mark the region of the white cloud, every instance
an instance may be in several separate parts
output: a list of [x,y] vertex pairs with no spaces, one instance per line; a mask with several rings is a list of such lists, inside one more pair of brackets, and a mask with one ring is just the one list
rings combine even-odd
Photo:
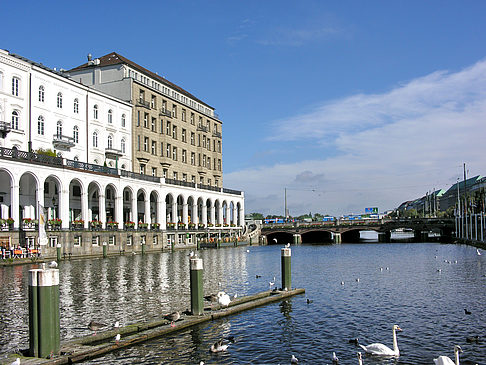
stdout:
[[440,71],[403,84],[386,93],[369,95],[361,94],[324,103],[308,113],[278,121],[278,133],[268,139],[276,143],[314,142],[323,146],[332,145],[337,153],[320,159],[308,159],[295,163],[281,163],[273,166],[257,167],[224,175],[226,186],[237,186],[245,191],[247,211],[259,211],[265,213],[283,213],[283,190],[288,187],[288,204],[291,214],[300,214],[311,211],[337,215],[350,212],[359,213],[369,206],[377,206],[382,210],[394,208],[403,201],[417,198],[433,188],[448,188],[461,173],[462,162],[466,162],[472,174],[486,174],[484,163],[486,154],[486,61],[482,61],[457,73]]

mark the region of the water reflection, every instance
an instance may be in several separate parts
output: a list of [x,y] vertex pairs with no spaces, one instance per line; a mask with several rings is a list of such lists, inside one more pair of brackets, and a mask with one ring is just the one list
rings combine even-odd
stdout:
[[[461,364],[483,363],[486,356],[486,342],[466,343],[465,338],[472,335],[483,336],[485,332],[486,310],[482,304],[486,300],[484,256],[476,256],[475,249],[466,246],[430,244],[354,244],[346,245],[292,247],[292,282],[295,287],[306,287],[306,295],[292,298],[199,326],[91,361],[100,364],[112,361],[125,364],[146,363],[198,364],[201,359],[207,364],[260,363],[288,363],[293,353],[304,363],[331,363],[331,355],[334,350],[344,364],[356,364],[357,346],[348,343],[348,339],[359,337],[362,343],[380,342],[392,346],[391,326],[396,323],[404,330],[397,335],[401,354],[398,360],[377,360],[366,356],[364,364],[431,364],[434,357],[444,353],[453,358],[453,344],[460,344],[464,351]],[[111,325],[116,321],[126,324],[150,319],[175,310],[190,308],[188,252],[178,251],[145,255],[135,255],[63,262],[60,266],[61,315],[62,341],[88,333],[87,324],[92,319]],[[217,292],[220,288],[239,295],[251,294],[268,289],[268,282],[275,276],[280,284],[280,246],[261,247],[233,248],[199,251],[204,261],[204,277],[205,293]],[[28,265],[0,268],[0,353],[4,354],[18,347],[27,347],[27,281]],[[230,345],[227,353],[213,355],[208,352],[212,343],[232,335],[237,343]],[[471,310],[473,314],[465,317],[464,308]],[[308,305],[306,297],[314,301]]]

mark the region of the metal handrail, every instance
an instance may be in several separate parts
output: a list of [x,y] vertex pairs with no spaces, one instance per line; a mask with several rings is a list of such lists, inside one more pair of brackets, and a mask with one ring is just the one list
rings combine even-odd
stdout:
[[160,177],[147,175],[136,173],[124,170],[120,170],[120,176],[131,178],[139,180],[149,181],[153,182],[160,183]]
[[68,167],[90,171],[103,173],[113,175],[118,175],[118,170],[115,168],[87,163],[73,160],[70,160],[66,159],[66,161],[65,165]]
[[194,188],[195,187],[195,183],[186,181],[177,180],[175,179],[165,178],[165,182],[168,184],[190,187]]

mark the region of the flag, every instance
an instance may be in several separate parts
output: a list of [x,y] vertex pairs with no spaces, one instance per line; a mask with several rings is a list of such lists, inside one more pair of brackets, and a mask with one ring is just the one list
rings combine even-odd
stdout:
[[48,241],[47,235],[45,229],[46,218],[45,217],[45,209],[39,202],[38,205],[38,210],[39,214],[38,225],[39,230],[38,241],[39,245],[44,246],[42,245],[47,245]]

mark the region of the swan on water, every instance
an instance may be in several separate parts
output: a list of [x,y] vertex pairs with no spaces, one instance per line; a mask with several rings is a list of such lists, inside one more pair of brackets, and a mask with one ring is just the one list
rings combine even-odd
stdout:
[[476,249],[477,255],[481,255],[481,251],[480,253],[479,249]]
[[292,354],[291,359],[291,364],[298,364],[298,358],[296,357]]
[[223,339],[221,339],[215,343],[210,347],[210,351],[214,353],[222,352],[226,351],[229,345],[227,344],[223,344]]
[[358,365],[363,365],[362,359],[362,355],[361,352],[358,352],[357,355],[358,361]]
[[454,363],[449,357],[445,356],[439,356],[438,358],[434,359],[434,364],[437,365],[459,365],[459,353],[463,351],[459,345],[455,345],[454,347],[455,361]]
[[393,350],[386,346],[380,343],[374,343],[366,346],[359,344],[360,347],[367,353],[372,355],[383,356],[399,356],[399,351],[397,342],[396,331],[402,331],[398,325],[393,325]]
[[336,355],[334,351],[332,354],[332,362],[334,365],[338,365],[339,363],[339,359]]
[[120,342],[121,337],[120,333],[119,335],[118,333],[115,337],[115,341],[118,345],[119,340]]
[[218,303],[222,306],[226,306],[227,307],[229,305],[231,301],[230,296],[223,291],[219,291],[217,295],[218,299]]

